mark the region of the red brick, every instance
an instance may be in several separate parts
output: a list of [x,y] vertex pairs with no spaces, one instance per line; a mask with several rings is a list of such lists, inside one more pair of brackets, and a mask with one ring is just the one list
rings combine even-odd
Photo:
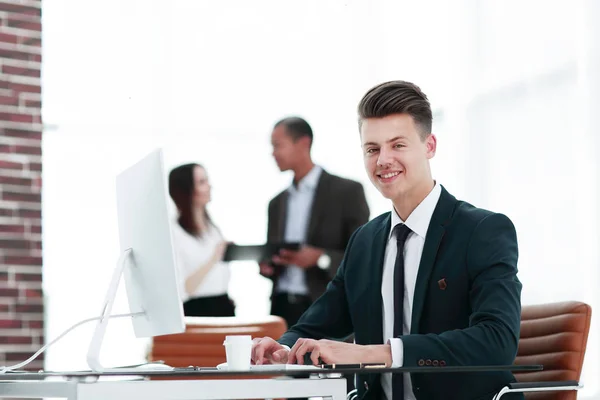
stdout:
[[39,155],[42,155],[42,148],[38,146],[37,147],[31,146],[20,146],[18,145],[14,147],[14,152],[17,154]]
[[11,34],[5,33],[0,32],[0,42],[15,44],[17,44],[19,37],[15,35]]
[[38,274],[16,274],[15,280],[18,282],[42,282],[42,276],[41,272]]
[[41,54],[31,54],[28,58],[29,61],[40,62],[42,61],[42,57]]
[[8,17],[7,23],[8,27],[15,28],[23,29],[41,32],[42,28],[40,22],[35,21],[12,18]]
[[[26,228],[22,225],[20,225],[0,224],[0,233],[24,233]],[[11,211],[11,216],[12,214],[12,210],[8,210],[6,211]]]
[[43,313],[44,309],[43,305],[41,304],[17,304],[15,308],[16,312],[19,313]]
[[41,194],[37,193],[18,193],[7,191],[2,192],[2,199],[9,201],[30,202],[41,203]]
[[0,288],[0,297],[3,297],[14,298],[18,297],[19,292],[18,289],[14,288]]
[[31,171],[35,171],[40,172],[42,171],[42,164],[40,163],[30,162],[29,164],[29,168]]
[[39,69],[25,68],[6,65],[5,65],[3,66],[2,67],[2,72],[6,74],[9,74],[23,76],[35,77],[39,78],[41,76],[40,71]]
[[[40,234],[42,233],[42,226],[36,225],[32,225],[29,230],[30,230],[31,233],[35,233]],[[40,247],[41,249],[41,246]]]
[[15,214],[19,217],[30,218],[40,219],[41,217],[41,210],[21,209],[17,209],[19,210],[15,210],[13,214]]
[[4,259],[5,264],[18,265],[41,265],[42,263],[42,258],[40,257],[27,257],[23,256],[17,257],[9,256],[5,256]]
[[41,8],[23,5],[0,2],[0,11],[7,11],[12,12],[29,15],[41,16]]
[[43,361],[44,355],[40,354],[36,359],[27,365],[23,367],[23,370],[33,372],[38,372],[38,371],[43,369],[44,367]]
[[0,160],[0,169],[8,169],[19,170],[23,169],[23,164],[17,162],[13,162],[4,160]]
[[41,86],[39,85],[32,85],[16,83],[11,83],[10,88],[11,89],[15,91],[23,93],[23,92],[30,93],[41,93]]
[[[20,185],[23,186],[31,186],[32,184],[32,179],[30,178],[25,178],[9,176],[0,176],[0,184]],[[0,232],[2,231],[2,227],[0,227]]]
[[10,320],[0,319],[0,329],[17,329],[22,327],[22,321],[18,320]]
[[0,208],[0,216],[7,216],[11,217],[14,216],[15,213],[14,210],[10,209]]
[[14,50],[4,49],[0,49],[0,58],[5,58],[9,59],[22,60],[41,61],[41,57],[40,56],[40,60],[36,60],[32,57],[36,55],[32,54],[26,52]]
[[0,271],[0,280],[1,282],[5,282],[8,281],[8,272],[4,271]]
[[42,39],[39,37],[21,37],[20,39],[20,43],[24,45],[37,47],[41,47],[42,45]]
[[38,289],[21,289],[20,293],[22,297],[23,296],[27,298],[36,299],[40,299],[44,296],[42,290]]
[[31,357],[32,353],[24,352],[7,352],[5,355],[5,359],[6,361],[15,362],[24,361]]
[[[32,139],[41,141],[42,137],[42,133],[37,131],[32,131],[13,129],[3,129],[2,132],[3,135],[9,137]],[[26,104],[24,105],[28,106],[27,103],[30,100],[26,100]]]
[[7,105],[18,106],[19,101],[17,97],[9,96],[0,96],[0,105]]
[[10,209],[0,208],[0,216],[7,216],[11,217],[14,216],[15,212],[14,210]]
[[[0,312],[10,312],[11,310],[11,305],[7,304],[0,304]],[[2,280],[1,277],[1,272],[0,275],[0,280]],[[1,335],[0,337],[1,339]]]
[[42,107],[42,103],[41,101],[33,100],[25,100],[24,105],[25,107],[34,108],[38,108],[38,109]]
[[4,239],[0,239],[0,249],[29,249],[31,248],[31,244],[29,241],[25,240],[16,240]]
[[43,321],[28,321],[28,324],[29,328],[36,329],[42,329],[43,327]]
[[30,336],[0,336],[0,344],[32,344],[34,339]]

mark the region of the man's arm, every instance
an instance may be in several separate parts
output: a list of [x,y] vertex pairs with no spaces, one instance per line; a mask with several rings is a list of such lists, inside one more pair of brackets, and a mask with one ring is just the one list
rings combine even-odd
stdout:
[[[276,202],[279,196],[277,196],[270,201],[268,206],[267,221],[267,243],[276,240],[276,229],[274,224],[278,224],[278,211],[276,206]],[[276,267],[272,262],[268,261],[262,261],[259,265],[259,271],[261,275],[273,281],[274,281],[279,272],[280,268]]]
[[[354,232],[361,226],[369,221],[370,212],[362,184],[356,182],[349,186],[347,192],[344,196],[344,203],[342,204],[343,214],[343,232],[344,236],[348,241]],[[330,257],[330,266],[326,270],[331,280],[335,276],[344,256],[344,251],[327,249],[323,249],[325,254]]]
[[277,342],[287,346],[292,347],[299,338],[311,338],[316,339],[329,338],[342,339],[350,335],[353,331],[353,327],[350,316],[345,289],[345,265],[351,257],[350,254],[353,241],[360,230],[357,230],[351,237],[346,248],[345,256],[342,261],[334,278],[330,281],[324,294],[319,297],[300,318],[297,324],[288,330]]
[[521,309],[520,296],[522,286],[517,277],[518,248],[515,228],[509,219],[501,214],[493,214],[480,221],[474,230],[467,251],[467,267],[471,281],[469,297],[472,309],[468,328],[444,332],[440,334],[418,334],[402,336],[404,366],[417,366],[419,360],[433,360],[444,361],[446,365],[491,365],[512,364],[516,356],[519,338]]

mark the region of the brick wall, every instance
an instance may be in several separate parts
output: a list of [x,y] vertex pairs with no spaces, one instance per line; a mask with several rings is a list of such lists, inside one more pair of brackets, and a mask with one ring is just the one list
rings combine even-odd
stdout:
[[[29,0],[0,0],[0,365],[11,365],[26,359],[43,344],[43,318],[41,218],[41,173],[42,169],[41,142],[42,137],[40,68],[41,62],[41,1]],[[34,369],[42,368],[43,355],[28,367]]]

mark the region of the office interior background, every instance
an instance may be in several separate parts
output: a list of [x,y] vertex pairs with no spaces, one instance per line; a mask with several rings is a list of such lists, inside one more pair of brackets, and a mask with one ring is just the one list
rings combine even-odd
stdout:
[[[391,0],[223,1],[45,0],[42,5],[42,101],[43,133],[42,214],[44,319],[45,340],[53,339],[74,323],[98,314],[119,255],[114,176],[154,148],[163,147],[167,169],[184,162],[199,162],[206,167],[213,187],[212,216],[228,240],[240,243],[264,243],[268,200],[291,183],[291,175],[279,172],[271,157],[270,134],[274,122],[288,114],[306,117],[315,132],[313,158],[328,171],[363,182],[373,218],[391,207],[371,185],[363,169],[355,107],[365,90],[384,80],[405,79],[416,83],[428,94],[434,110],[434,131],[438,139],[438,153],[433,161],[433,176],[453,194],[478,206],[507,214],[516,225],[520,248],[519,270],[523,286],[523,305],[576,299],[600,308],[599,158],[600,60],[600,2],[589,0],[505,0],[405,1]],[[230,291],[240,316],[249,318],[269,313],[270,282],[259,275],[255,263],[233,262]],[[129,321],[111,321],[101,356],[104,365],[125,365],[144,361],[149,341],[135,338]],[[78,328],[46,351],[44,368],[53,370],[86,368],[85,354],[94,327],[92,323]],[[592,318],[583,377],[583,398],[600,398],[600,339],[597,318]],[[122,282],[114,312],[128,311]],[[21,348],[24,356],[38,349],[35,344]]]

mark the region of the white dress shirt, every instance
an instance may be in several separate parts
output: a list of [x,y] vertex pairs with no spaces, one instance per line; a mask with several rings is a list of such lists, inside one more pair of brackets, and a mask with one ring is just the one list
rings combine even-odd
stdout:
[[210,224],[206,232],[200,237],[195,236],[190,234],[181,227],[176,220],[172,226],[173,240],[177,262],[180,287],[180,295],[183,303],[191,298],[215,296],[227,294],[230,277],[230,272],[228,264],[223,262],[219,262],[211,268],[204,278],[201,283],[191,295],[186,292],[185,287],[185,280],[210,260],[214,253],[218,244],[223,241],[223,237],[217,228]]
[[[399,367],[403,365],[403,348],[402,339],[393,337],[394,319],[394,269],[397,252],[397,243],[395,237],[392,233],[395,226],[403,223],[411,229],[404,246],[404,290],[403,313],[403,335],[410,334],[413,300],[417,275],[426,236],[430,221],[441,194],[441,186],[436,183],[434,187],[424,200],[414,209],[405,222],[401,220],[393,207],[391,214],[391,227],[385,253],[381,292],[383,303],[383,343],[391,343],[392,359],[392,367]],[[388,400],[392,400],[392,374],[382,374],[381,381],[384,393]],[[404,400],[410,400],[415,399],[409,374],[404,374]]]
[[[298,182],[297,186],[292,184],[288,190],[288,194],[284,240],[287,242],[296,242],[305,243],[307,230],[311,215],[311,211],[315,193],[322,172],[322,168],[315,165],[307,175]],[[282,293],[290,293],[300,295],[306,295],[309,293],[305,277],[304,268],[292,265],[288,265],[282,272],[277,284],[277,292]]]

